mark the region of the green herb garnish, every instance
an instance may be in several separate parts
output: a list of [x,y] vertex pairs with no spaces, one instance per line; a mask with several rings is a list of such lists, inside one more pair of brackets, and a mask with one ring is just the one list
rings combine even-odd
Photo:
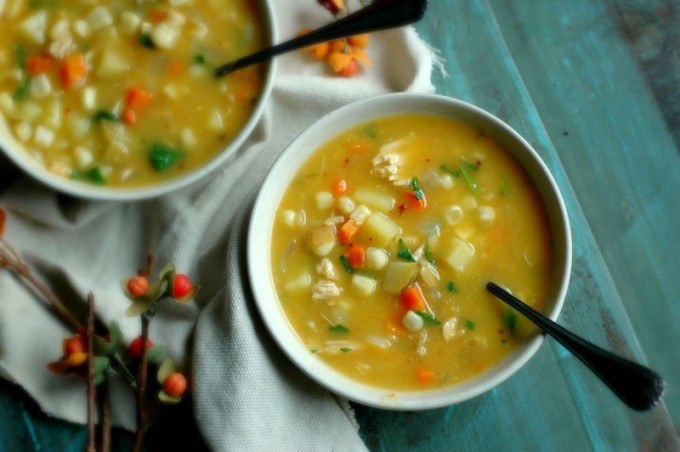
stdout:
[[507,328],[511,335],[514,335],[519,317],[516,311],[510,308],[508,308],[504,311],[502,321],[504,326]]
[[159,172],[166,170],[178,162],[183,157],[184,153],[180,150],[175,149],[159,144],[155,144],[150,147],[149,154],[151,163],[154,169]]
[[24,99],[28,96],[30,89],[30,80],[28,79],[23,79],[18,89],[13,93],[12,98],[14,100],[19,101]]
[[345,326],[341,324],[339,324],[329,327],[329,331],[333,332],[331,333],[345,334],[349,333],[350,330]]
[[416,199],[418,200],[422,200],[424,196],[424,193],[422,189],[419,185],[417,177],[413,177],[411,181],[411,188],[413,191]]
[[208,62],[203,54],[198,54],[193,57],[193,62],[197,64],[205,64]]
[[103,109],[99,109],[96,113],[93,114],[92,119],[96,121],[106,120],[113,121],[118,121],[120,120],[119,116],[112,112]]
[[440,325],[441,322],[437,319],[431,314],[427,312],[421,311],[416,311],[416,314],[423,319],[424,323],[431,326],[436,326]]
[[354,270],[346,257],[347,256],[341,255],[340,258],[340,260],[345,270],[349,273],[354,273]]
[[18,66],[21,71],[25,70],[26,66],[26,52],[24,47],[20,44],[16,44],[14,47],[14,52],[16,61]]
[[469,330],[474,330],[476,325],[475,324],[473,321],[469,320],[468,319],[465,323],[466,328]]
[[71,178],[75,180],[83,179],[89,182],[99,185],[106,185],[106,180],[102,173],[100,168],[97,166],[83,172],[77,169],[73,169],[71,174]]
[[409,249],[407,248],[402,239],[399,239],[398,246],[398,251],[397,256],[400,258],[410,262],[416,262],[415,258]]
[[343,347],[339,349],[341,350],[340,351],[344,353],[350,352],[352,350],[351,348]]
[[452,293],[454,293],[458,292],[458,289],[456,285],[453,281],[448,281],[447,284],[447,290]]
[[149,33],[142,33],[139,38],[139,43],[144,47],[151,49],[155,49],[156,47]]
[[507,180],[504,176],[501,176],[500,181],[501,186],[500,191],[501,196],[505,197],[509,194],[510,188],[509,184]]
[[429,243],[426,243],[424,249],[424,254],[423,254],[426,261],[433,265],[435,264],[435,260],[431,253],[429,245]]
[[[479,193],[479,189],[475,181],[470,173],[468,168],[464,165],[459,166],[460,174],[463,178],[467,184],[471,191],[473,195],[477,196]],[[478,168],[476,165],[473,167]]]

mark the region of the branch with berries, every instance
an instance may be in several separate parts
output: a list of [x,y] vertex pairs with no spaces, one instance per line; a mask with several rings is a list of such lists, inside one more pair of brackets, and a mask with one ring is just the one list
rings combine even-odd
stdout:
[[[124,315],[131,317],[140,317],[140,334],[127,345],[118,323],[113,321],[106,326],[96,318],[94,294],[89,293],[87,297],[87,317],[84,322],[71,313],[57,295],[38,279],[23,261],[18,253],[3,236],[7,213],[0,207],[0,267],[12,271],[41,295],[55,313],[75,334],[62,340],[61,358],[48,364],[47,368],[57,375],[75,375],[87,380],[87,451],[96,451],[95,419],[98,405],[100,417],[100,450],[107,451],[110,445],[109,378],[121,377],[134,392],[136,404],[136,427],[134,451],[141,450],[147,428],[149,403],[154,399],[162,404],[178,404],[186,392],[188,384],[185,375],[177,369],[172,359],[164,358],[165,351],[161,345],[155,345],[149,338],[150,323],[163,303],[187,303],[197,295],[200,286],[194,285],[187,275],[177,272],[174,263],[169,263],[163,268],[155,279],[151,279],[153,256],[149,254],[145,268],[138,271],[137,275],[121,280],[121,290],[131,303]],[[155,379],[149,379],[150,371],[155,373]],[[153,392],[155,397],[148,397]]]

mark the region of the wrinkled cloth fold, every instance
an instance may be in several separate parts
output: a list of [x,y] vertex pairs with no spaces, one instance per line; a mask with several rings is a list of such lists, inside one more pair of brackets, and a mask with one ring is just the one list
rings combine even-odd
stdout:
[[[194,417],[207,445],[214,450],[360,450],[364,448],[348,404],[313,383],[280,352],[260,320],[250,293],[246,269],[245,240],[252,201],[269,168],[288,143],[319,117],[347,103],[375,95],[398,91],[433,92],[430,76],[436,57],[411,26],[373,34],[367,51],[374,64],[349,80],[329,73],[327,67],[299,51],[279,57],[274,86],[263,117],[248,140],[233,157],[206,180],[161,198],[135,203],[113,203],[78,200],[61,195],[24,176],[14,177],[17,170],[0,158],[0,175],[13,175],[0,183],[0,205],[9,213],[3,237],[17,249],[26,263],[70,306],[81,312],[88,292],[94,293],[97,313],[104,322],[118,321],[127,342],[139,334],[139,320],[122,315],[130,303],[121,292],[120,281],[145,265],[147,253],[152,250],[158,271],[170,261],[202,286],[197,298],[186,305],[162,304],[151,324],[150,336],[181,369],[191,374]],[[8,271],[0,271],[0,376],[22,386],[47,414],[78,423],[86,422],[86,400],[83,382],[74,377],[59,377],[47,371],[46,364],[61,356],[61,340],[73,334],[30,287]],[[274,6],[280,37],[290,37],[303,27],[316,27],[328,21],[331,17],[313,1],[275,0]],[[119,379],[113,378],[112,422],[127,429],[134,430],[134,400],[131,392]]]

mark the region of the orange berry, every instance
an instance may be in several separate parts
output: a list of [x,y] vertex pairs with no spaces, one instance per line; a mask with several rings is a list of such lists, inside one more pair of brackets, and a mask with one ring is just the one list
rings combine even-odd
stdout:
[[187,275],[181,274],[176,274],[174,279],[173,288],[173,297],[177,298],[181,298],[189,294],[192,289],[192,285],[191,281]]
[[351,36],[347,38],[348,45],[362,49],[366,48],[368,44],[369,38],[369,34],[367,33]]
[[140,276],[135,276],[129,280],[127,284],[127,288],[130,294],[131,295],[136,298],[145,295],[149,287],[149,283],[146,277]]
[[348,62],[346,67],[339,71],[339,74],[345,77],[351,77],[356,74],[359,68],[357,61],[353,58]]
[[187,386],[187,382],[186,378],[182,374],[178,372],[174,372],[167,377],[164,381],[162,386],[164,392],[173,397],[181,397],[186,390]]
[[[142,338],[143,337],[139,336],[132,340],[129,347],[130,355],[135,359],[141,359],[142,351]],[[153,347],[153,342],[149,339],[147,339],[146,345],[147,351]]]
[[86,346],[83,339],[80,335],[76,335],[63,341],[63,352],[65,356],[70,356],[76,353],[86,353]]

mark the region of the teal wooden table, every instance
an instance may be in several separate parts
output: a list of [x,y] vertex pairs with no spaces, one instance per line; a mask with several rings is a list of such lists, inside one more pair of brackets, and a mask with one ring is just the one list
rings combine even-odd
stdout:
[[[443,71],[433,75],[437,92],[476,104],[502,118],[528,139],[551,168],[563,193],[572,223],[574,250],[572,279],[560,324],[607,348],[653,367],[667,380],[665,402],[648,412],[635,412],[625,406],[576,359],[550,339],[521,371],[494,390],[472,400],[448,408],[422,412],[387,412],[355,405],[363,439],[371,450],[484,450],[573,451],[680,450],[680,351],[680,301],[676,284],[680,257],[680,0],[433,0],[425,17],[416,27],[424,39],[441,53]],[[45,417],[26,395],[8,382],[0,382],[0,445],[5,450],[82,450],[87,436],[84,428]],[[146,443],[150,451],[178,445],[178,440],[197,437],[190,412],[181,408],[151,430]],[[132,443],[129,433],[116,432],[113,450],[128,450]]]

